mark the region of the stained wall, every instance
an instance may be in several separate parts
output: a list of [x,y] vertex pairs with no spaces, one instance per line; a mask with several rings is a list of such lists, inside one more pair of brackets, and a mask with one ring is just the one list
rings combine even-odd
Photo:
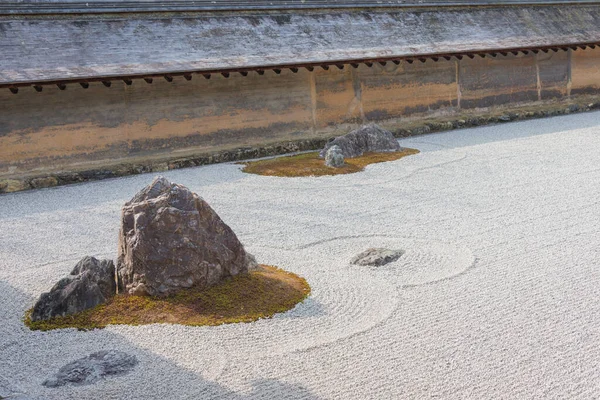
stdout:
[[16,96],[7,90],[0,91],[0,177],[6,177],[85,168],[135,160],[162,159],[318,137],[325,137],[345,132],[353,126],[367,122],[384,122],[400,128],[406,119],[430,118],[441,113],[456,114],[464,110],[484,109],[559,99],[586,94],[600,94],[600,48],[532,54],[469,58],[396,64],[392,62],[352,67],[306,70],[257,73],[251,72],[246,77],[234,73],[228,78],[213,74],[210,80],[196,74],[191,81],[175,76],[173,82],[155,78],[152,84],[136,79],[131,86],[115,80],[109,89],[101,83],[91,83],[87,90],[76,84],[68,84],[66,90],[46,85],[40,94],[32,88],[22,88]]

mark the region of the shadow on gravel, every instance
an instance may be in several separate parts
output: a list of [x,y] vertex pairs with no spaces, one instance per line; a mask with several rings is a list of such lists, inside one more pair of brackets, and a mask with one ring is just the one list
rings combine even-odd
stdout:
[[293,313],[285,313],[275,316],[275,318],[292,318],[296,319],[309,318],[319,317],[325,315],[323,305],[314,298],[309,296],[301,303],[303,311],[301,315],[296,315],[292,312]]
[[[0,281],[0,373],[0,396],[5,397],[22,393],[29,399],[49,400],[54,399],[162,399],[231,399],[235,400],[258,399],[318,399],[318,397],[303,386],[287,383],[274,379],[263,379],[246,382],[253,387],[249,393],[237,393],[215,382],[204,379],[198,373],[176,364],[172,361],[134,344],[118,334],[105,330],[79,332],[72,329],[48,332],[30,331],[21,321],[24,311],[32,305],[34,299],[5,282]],[[125,376],[110,378],[88,386],[65,386],[57,388],[45,388],[41,383],[57,372],[59,368],[70,362],[98,351],[111,349],[118,350],[137,357],[139,363],[133,371]],[[203,360],[199,360],[199,365],[203,365]]]

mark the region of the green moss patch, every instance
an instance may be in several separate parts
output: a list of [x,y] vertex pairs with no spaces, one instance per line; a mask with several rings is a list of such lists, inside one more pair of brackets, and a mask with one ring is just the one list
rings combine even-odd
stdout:
[[342,167],[338,168],[334,168],[326,166],[323,159],[319,157],[319,152],[313,152],[291,156],[286,156],[244,163],[243,172],[268,176],[291,177],[324,176],[354,173],[363,171],[366,166],[371,164],[396,160],[411,155],[419,153],[416,149],[405,148],[401,151],[395,152],[373,153],[366,153],[359,157],[345,159],[346,164]]
[[191,289],[181,291],[177,295],[165,298],[125,295],[117,295],[107,303],[74,315],[33,322],[30,318],[31,309],[25,317],[24,322],[32,330],[48,330],[66,328],[75,328],[83,330],[106,327],[111,324],[141,325],[156,323],[169,323],[195,326],[218,325],[227,323],[250,322],[263,318],[269,318],[278,313],[285,312],[304,300],[310,294],[310,288],[306,280],[294,274],[271,266],[263,265],[247,274],[235,276],[204,290]]

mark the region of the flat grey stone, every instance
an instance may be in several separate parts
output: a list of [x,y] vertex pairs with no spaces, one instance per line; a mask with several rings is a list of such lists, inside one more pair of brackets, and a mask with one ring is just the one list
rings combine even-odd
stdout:
[[55,376],[43,382],[43,385],[47,387],[59,387],[67,384],[82,385],[86,385],[95,383],[102,379],[111,376],[117,376],[125,374],[132,370],[138,363],[137,358],[120,351],[114,350],[106,350],[91,354],[90,356],[79,359],[68,364],[62,367]]
[[361,253],[356,256],[351,260],[351,264],[365,266],[381,266],[392,262],[397,260],[404,254],[404,250],[393,250],[382,248],[370,248],[365,251]]
[[336,168],[342,167],[345,163],[344,156],[342,151],[340,147],[336,145],[332,145],[327,151],[325,157],[325,162],[326,166]]

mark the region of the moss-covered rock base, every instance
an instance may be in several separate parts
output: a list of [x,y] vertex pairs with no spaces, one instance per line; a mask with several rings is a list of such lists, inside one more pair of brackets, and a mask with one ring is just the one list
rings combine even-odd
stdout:
[[403,150],[395,152],[373,153],[366,153],[362,156],[358,157],[345,159],[345,165],[338,168],[329,167],[325,165],[324,159],[320,158],[318,152],[307,153],[291,156],[286,156],[263,160],[254,161],[246,163],[243,171],[249,173],[268,176],[291,177],[321,176],[346,174],[360,172],[368,165],[381,162],[392,161],[420,152],[416,149],[404,148]]
[[287,311],[293,308],[310,294],[310,288],[306,280],[294,274],[272,266],[261,265],[250,273],[227,279],[217,285],[204,290],[184,290],[173,296],[163,298],[126,295],[117,295],[107,303],[74,315],[33,322],[29,319],[30,311],[25,317],[24,322],[32,330],[49,330],[65,328],[76,328],[82,330],[101,328],[114,324],[140,325],[158,323],[166,323],[196,326],[219,325],[228,323],[249,322],[271,317],[275,314]]

